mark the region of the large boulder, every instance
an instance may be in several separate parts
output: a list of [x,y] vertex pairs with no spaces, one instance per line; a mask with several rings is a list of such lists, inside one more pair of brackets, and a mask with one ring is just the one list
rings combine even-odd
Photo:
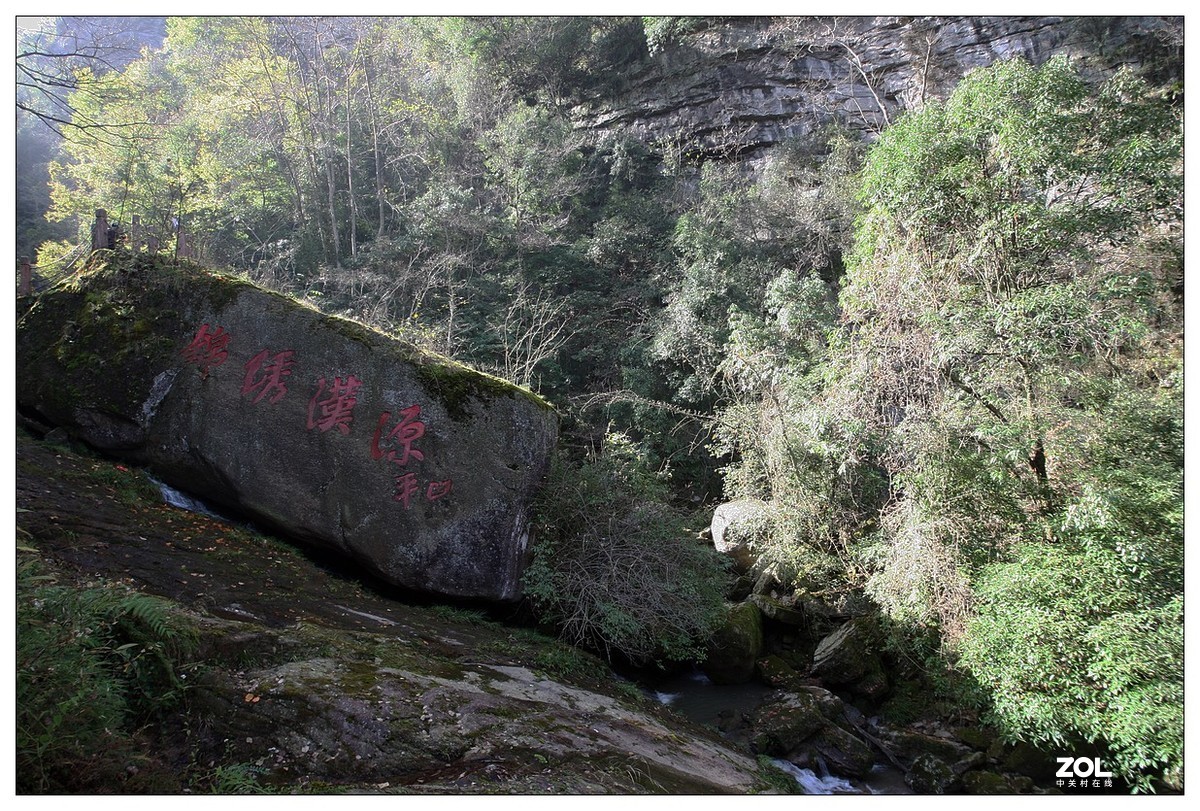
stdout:
[[822,713],[820,705],[812,695],[805,693],[781,693],[759,708],[752,722],[754,748],[757,753],[784,758],[811,736],[829,723]]
[[856,735],[838,724],[839,720],[845,723],[843,706],[840,700],[820,688],[810,688],[794,693],[777,693],[759,709],[752,722],[752,742],[757,753],[783,758],[797,766],[815,771],[827,770],[836,775],[861,778],[868,775],[875,761],[872,749]]
[[969,749],[951,738],[928,734],[910,728],[880,729],[879,736],[888,746],[905,768],[910,768],[918,758],[924,755],[931,755],[944,763],[954,763],[970,755]]
[[96,263],[72,282],[43,295],[19,320],[17,331],[17,400],[21,410],[98,448],[143,465],[172,486],[236,510],[294,539],[344,552],[392,584],[444,595],[505,601],[517,599],[528,548],[530,502],[544,474],[557,437],[558,417],[548,404],[524,389],[427,353],[350,320],[332,317],[233,276],[126,257],[121,268]]
[[824,726],[811,738],[789,756],[789,761],[803,768],[818,768],[822,762],[830,773],[841,776],[863,778],[867,777],[875,763],[875,753],[868,744],[852,733],[833,723]]
[[923,754],[916,759],[906,774],[905,781],[915,793],[939,795],[949,793],[956,780],[956,776],[950,766],[936,756],[929,754]]
[[766,530],[769,519],[769,506],[763,502],[755,500],[742,500],[721,504],[715,509],[710,524],[712,540],[717,551],[729,557],[738,571],[744,572],[749,570],[757,560],[756,546]]
[[754,675],[758,659],[762,654],[764,643],[761,614],[755,604],[744,602],[729,607],[724,621],[709,640],[705,660],[702,664],[702,670],[711,681],[717,684],[740,684],[749,681]]
[[799,691],[809,683],[787,660],[777,654],[770,654],[758,662],[758,670],[761,680],[769,686],[777,689],[789,691]]
[[962,780],[963,789],[966,794],[977,795],[1004,795],[1027,794],[1033,792],[1034,784],[1030,778],[1021,776],[1003,774],[990,771],[970,771],[963,775]]
[[878,628],[868,617],[858,617],[844,624],[841,628],[822,639],[813,654],[813,674],[829,684],[843,686],[853,692],[873,699],[881,697],[890,688],[877,651],[879,647]]
[[766,594],[756,594],[749,595],[749,601],[754,603],[758,607],[765,618],[783,625],[802,628],[808,625],[809,621],[804,612],[802,605],[796,605],[791,599],[779,599]]

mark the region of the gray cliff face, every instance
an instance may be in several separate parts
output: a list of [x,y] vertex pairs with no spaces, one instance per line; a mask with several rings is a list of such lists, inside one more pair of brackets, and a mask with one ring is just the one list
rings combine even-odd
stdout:
[[1183,30],[1181,18],[945,17],[829,17],[714,19],[679,37],[631,71],[622,94],[574,110],[578,127],[597,136],[622,133],[693,160],[759,157],[763,151],[786,140],[806,141],[832,123],[871,136],[903,113],[932,99],[945,98],[968,71],[1019,56],[1037,64],[1061,54],[1098,73],[1131,63],[1154,73],[1159,80],[1181,77]]

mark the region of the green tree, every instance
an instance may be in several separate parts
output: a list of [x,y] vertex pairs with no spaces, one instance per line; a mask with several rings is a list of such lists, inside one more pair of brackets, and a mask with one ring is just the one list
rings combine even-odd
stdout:
[[[1016,60],[970,75],[945,105],[934,104],[892,127],[871,151],[862,177],[865,208],[841,301],[845,322],[836,375],[850,407],[885,444],[882,454],[898,496],[884,521],[891,539],[876,586],[880,599],[898,609],[901,590],[890,585],[946,577],[922,572],[922,561],[944,561],[948,571],[970,566],[1001,552],[1032,523],[1054,520],[1077,475],[1068,451],[1078,443],[1079,381],[1129,373],[1129,358],[1155,351],[1156,328],[1177,323],[1179,302],[1173,298],[1178,247],[1181,134],[1176,110],[1129,73],[1121,73],[1094,92],[1062,59],[1036,69]],[[949,630],[969,606],[956,596],[935,611]],[[923,620],[934,603],[910,606]]]
[[572,104],[619,87],[623,69],[646,58],[647,50],[641,22],[636,18],[575,16],[567,17],[453,18],[444,21],[442,27],[445,35],[455,48],[475,61],[489,80],[489,89],[506,108],[520,101],[545,104],[556,111],[565,112]]
[[759,543],[759,560],[782,581],[814,593],[844,592],[861,584],[850,550],[878,508],[880,485],[878,472],[861,454],[848,453],[844,436],[853,426],[840,418],[822,393],[829,357],[828,336],[837,323],[836,290],[846,238],[854,210],[853,180],[861,159],[861,148],[837,131],[830,133],[826,149],[817,155],[793,143],[771,158],[755,184],[750,228],[731,230],[770,270],[735,301],[725,303],[725,319],[711,318],[723,330],[712,376],[723,396],[713,449],[724,462],[724,487],[727,498],[760,500],[769,506],[770,530]]
[[509,226],[507,233],[516,243],[519,255],[524,247],[545,247],[561,240],[571,216],[573,199],[581,189],[580,173],[582,162],[577,141],[572,136],[568,122],[546,109],[519,104],[501,118],[485,136],[481,145],[485,164],[490,174],[489,186],[501,209],[501,221]]
[[171,108],[172,79],[160,71],[157,64],[139,61],[131,64],[125,71],[87,79],[88,90],[76,91],[71,97],[73,106],[85,119],[103,115],[120,127],[119,133],[109,128],[66,129],[58,160],[50,162],[51,208],[46,217],[52,221],[74,221],[81,239],[85,238],[95,209],[107,209],[110,219],[128,223],[132,214],[153,213],[163,225],[178,209],[175,198],[179,184],[184,181],[181,174],[168,170],[169,149],[160,141],[176,112]]
[[[1097,743],[1129,784],[1145,789],[1161,776],[1174,786],[1181,781],[1182,595],[1182,113],[1172,99],[1125,71],[1092,85],[1060,59],[1038,68],[1016,60],[970,74],[945,103],[931,103],[884,131],[868,153],[858,181],[860,210],[835,312],[816,275],[784,271],[764,287],[765,299],[739,301],[721,327],[728,330],[719,370],[735,400],[722,411],[717,450],[732,459],[725,471],[728,494],[765,501],[771,521],[760,560],[800,591],[862,589],[888,616],[898,645],[939,636],[947,657],[968,672],[992,698],[992,719],[1013,737],[1063,744]],[[730,257],[738,244],[685,220],[708,256]]]
[[1128,380],[1095,381],[1082,390],[1088,405],[1076,417],[1072,488],[1062,496],[1063,509],[1055,515],[1052,542],[1027,542],[982,570],[975,588],[979,604],[961,647],[962,663],[994,694],[994,718],[1012,732],[1048,744],[1100,742],[1108,747],[1118,776],[1144,791],[1161,775],[1172,788],[1182,789],[1183,722],[1183,397],[1181,373],[1152,388],[1132,386]]
[[113,138],[107,130],[67,130],[60,160],[52,166],[52,219],[75,218],[86,225],[94,208],[104,208],[126,224],[135,213],[160,241],[166,243],[173,231],[172,219],[182,219],[190,231],[215,248],[215,261],[248,261],[256,253],[261,257],[266,246],[289,235],[296,222],[288,176],[287,124],[272,100],[287,67],[262,52],[257,44],[266,34],[261,22],[238,18],[218,21],[175,17],[169,22],[166,46],[105,77],[103,93],[80,93],[72,97],[75,107],[88,116],[104,114],[110,120],[122,123],[121,137]]
[[61,135],[65,129],[86,130],[107,130],[110,136],[118,135],[125,123],[108,117],[101,110],[97,116],[77,107],[73,100],[83,94],[104,92],[94,82],[108,72],[117,71],[138,58],[142,47],[154,47],[162,42],[163,19],[154,17],[26,17],[17,20],[16,105],[20,117],[26,117]]
[[[841,298],[843,326],[832,349],[830,399],[861,426],[854,441],[886,470],[891,492],[869,560],[869,591],[895,619],[940,629],[944,639],[995,698],[995,718],[1014,734],[1046,741],[1085,740],[1107,745],[1124,778],[1144,788],[1152,776],[1180,768],[1182,714],[1171,703],[1181,682],[1182,455],[1179,451],[1182,360],[1177,345],[1181,327],[1182,132],[1179,108],[1126,70],[1095,88],[1061,58],[1037,68],[1015,60],[969,75],[945,104],[932,104],[886,131],[869,153],[861,181],[864,210]],[[1151,653],[1144,639],[1160,640],[1164,647]]]

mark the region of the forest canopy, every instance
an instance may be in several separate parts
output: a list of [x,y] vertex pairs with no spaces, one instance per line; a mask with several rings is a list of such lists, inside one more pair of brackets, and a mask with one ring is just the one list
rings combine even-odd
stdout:
[[[839,575],[865,592],[905,635],[937,634],[945,654],[976,679],[991,699],[993,718],[1014,735],[1047,743],[1105,740],[1124,773],[1180,768],[1182,761],[1183,548],[1182,137],[1177,108],[1126,71],[1092,88],[1063,59],[1035,68],[1015,60],[969,75],[946,102],[931,104],[885,131],[867,153],[858,186],[859,216],[823,361],[766,354],[787,338],[778,319],[752,336],[757,355],[773,365],[771,394],[739,405],[725,422],[741,453],[729,479],[739,496],[765,499],[775,510],[770,550],[799,587],[817,590]],[[827,317],[822,301],[806,319],[789,314],[788,325]]]

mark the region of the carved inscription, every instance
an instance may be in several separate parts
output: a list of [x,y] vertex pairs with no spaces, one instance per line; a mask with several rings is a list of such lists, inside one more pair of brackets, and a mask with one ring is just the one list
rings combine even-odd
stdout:
[[[386,403],[375,424],[369,445],[369,452],[373,460],[395,465],[403,470],[392,473],[394,483],[393,500],[406,510],[410,509],[414,500],[436,501],[450,495],[453,489],[453,479],[421,482],[411,464],[426,461],[426,453],[417,445],[426,434],[426,424],[421,418],[421,405],[415,403],[399,410]],[[343,376],[321,376],[317,378],[306,411],[305,430],[324,433],[333,430],[348,437],[354,429],[354,414],[364,382],[353,374]],[[298,361],[294,350],[262,348],[245,362],[239,394],[251,404],[277,405],[289,394],[288,379],[294,373]],[[202,378],[207,379],[211,371],[228,360],[233,336],[221,326],[204,323],[197,331],[190,343],[180,351],[186,363],[196,365]]]

